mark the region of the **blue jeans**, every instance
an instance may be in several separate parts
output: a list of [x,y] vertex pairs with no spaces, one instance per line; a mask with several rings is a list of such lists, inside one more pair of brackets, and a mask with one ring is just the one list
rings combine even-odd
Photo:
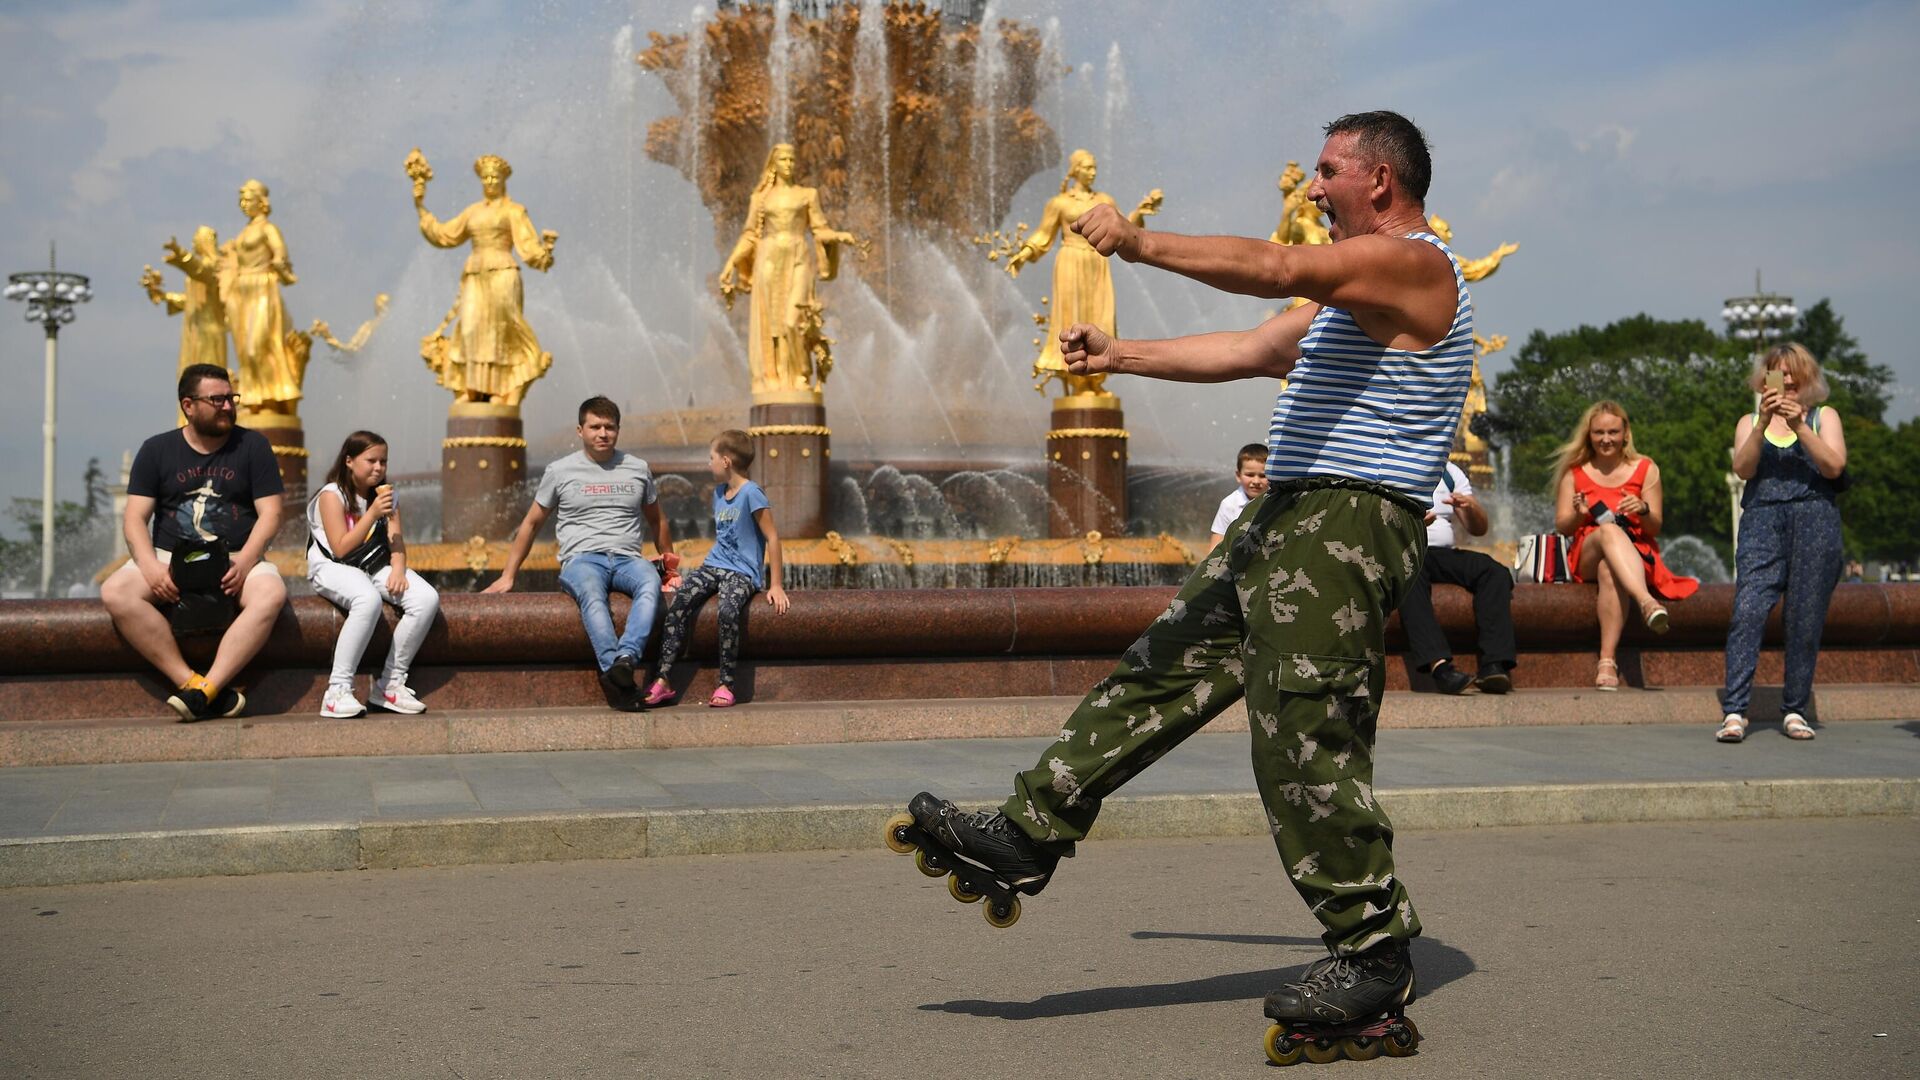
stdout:
[[[660,579],[650,560],[633,555],[588,551],[571,557],[559,573],[559,587],[577,603],[600,670],[607,671],[621,655],[640,658],[653,625],[660,597]],[[625,632],[616,637],[608,599],[610,590],[628,594],[632,601]]]

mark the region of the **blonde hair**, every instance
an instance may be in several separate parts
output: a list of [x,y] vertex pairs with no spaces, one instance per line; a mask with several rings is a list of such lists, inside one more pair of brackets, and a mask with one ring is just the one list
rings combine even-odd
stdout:
[[1622,423],[1625,435],[1622,453],[1624,460],[1632,462],[1641,456],[1633,445],[1631,421],[1625,408],[1615,401],[1603,399],[1595,402],[1585,410],[1571,437],[1556,450],[1555,478],[1590,461],[1593,456],[1590,437],[1592,422],[1597,415],[1605,414],[1618,417]]
[[1776,369],[1783,369],[1792,374],[1797,388],[1797,397],[1804,405],[1816,407],[1829,398],[1829,387],[1819,362],[1806,347],[1796,342],[1785,342],[1772,347],[1757,357],[1748,382],[1749,387],[1756,393],[1764,393],[1766,373]]
[[497,155],[488,154],[480,156],[475,160],[473,168],[476,176],[483,176],[488,168],[494,169],[503,181],[511,177],[512,171],[511,167],[505,159]]
[[1082,148],[1074,150],[1069,158],[1069,165],[1067,173],[1061,182],[1060,193],[1065,194],[1071,186],[1074,172],[1082,162],[1098,165],[1093,153]]

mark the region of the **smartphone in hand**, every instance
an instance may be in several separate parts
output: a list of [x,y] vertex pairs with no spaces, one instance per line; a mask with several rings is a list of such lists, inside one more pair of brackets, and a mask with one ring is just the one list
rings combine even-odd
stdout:
[[1784,393],[1784,373],[1779,369],[1768,370],[1764,376],[1766,388],[1777,393]]
[[1605,501],[1597,500],[1589,504],[1588,511],[1589,515],[1596,525],[1603,525],[1614,521],[1616,516],[1612,508]]

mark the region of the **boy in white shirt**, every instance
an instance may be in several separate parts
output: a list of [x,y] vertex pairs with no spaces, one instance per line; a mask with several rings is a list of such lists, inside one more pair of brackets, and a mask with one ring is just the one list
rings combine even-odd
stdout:
[[1268,485],[1266,471],[1268,448],[1263,444],[1250,443],[1240,448],[1236,460],[1235,477],[1238,487],[1221,501],[1212,524],[1209,551],[1218,546],[1228,529],[1253,498],[1265,493]]

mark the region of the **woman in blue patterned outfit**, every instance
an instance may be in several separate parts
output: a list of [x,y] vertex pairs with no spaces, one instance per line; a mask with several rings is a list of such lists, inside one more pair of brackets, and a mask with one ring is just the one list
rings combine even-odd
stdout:
[[1843,425],[1835,410],[1822,404],[1829,392],[1818,362],[1802,344],[1786,343],[1771,348],[1758,362],[1750,383],[1761,396],[1756,412],[1738,420],[1732,470],[1746,481],[1736,560],[1737,587],[1726,652],[1725,685],[1722,694],[1723,721],[1715,737],[1734,744],[1745,738],[1750,697],[1764,627],[1771,608],[1784,596],[1785,666],[1782,731],[1793,740],[1811,740],[1815,734],[1806,717],[1825,614],[1843,565],[1840,518],[1834,499],[1847,457]]

